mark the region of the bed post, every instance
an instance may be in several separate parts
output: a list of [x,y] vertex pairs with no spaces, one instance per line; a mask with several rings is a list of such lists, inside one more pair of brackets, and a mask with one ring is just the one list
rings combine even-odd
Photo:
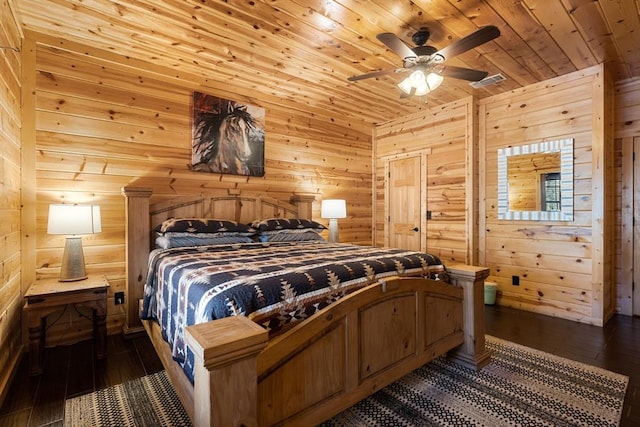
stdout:
[[193,422],[196,427],[208,426],[213,427],[241,426],[246,427],[258,427],[258,390],[257,357],[267,344],[268,332],[257,324],[243,316],[233,316],[205,323],[188,326],[185,331],[185,341],[195,355],[194,386],[194,407]]
[[149,199],[152,193],[151,188],[131,187],[122,187],[122,193],[125,197],[126,243],[126,317],[123,329],[124,337],[144,331],[139,314],[139,301],[143,296],[143,289],[146,278],[150,236],[149,215]]
[[490,362],[490,354],[485,346],[484,305],[484,280],[489,274],[489,268],[464,265],[446,266],[453,284],[463,289],[463,316],[464,343],[448,353],[448,357],[457,362],[475,369],[480,369]]
[[291,204],[296,205],[298,214],[297,219],[312,219],[312,204],[315,199],[315,195],[311,194],[298,193],[293,195],[290,200]]

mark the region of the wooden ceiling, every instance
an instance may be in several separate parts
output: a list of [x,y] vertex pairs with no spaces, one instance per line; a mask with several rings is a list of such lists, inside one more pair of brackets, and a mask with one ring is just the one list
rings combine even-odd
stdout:
[[[640,76],[640,20],[637,0],[227,0],[15,0],[25,29],[81,43],[165,67],[175,75],[195,76],[208,86],[234,87],[239,98],[285,102],[325,110],[327,114],[379,123],[425,108],[425,100],[432,107],[471,95],[483,98],[605,62],[610,63],[615,80]],[[440,49],[486,25],[496,25],[501,31],[500,37],[449,60],[445,64],[489,71],[489,77],[501,72],[506,81],[475,90],[466,81],[447,78],[441,86],[426,97],[401,98],[397,85],[401,74],[352,82],[346,81],[349,76],[401,66],[402,60],[375,38],[379,32],[393,32],[413,47],[411,35],[424,26],[432,33],[427,44]]]

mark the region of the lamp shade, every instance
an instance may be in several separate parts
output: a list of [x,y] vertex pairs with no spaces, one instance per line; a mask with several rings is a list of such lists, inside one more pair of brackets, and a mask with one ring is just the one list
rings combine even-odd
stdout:
[[52,234],[76,235],[91,234],[101,232],[101,225],[100,206],[96,205],[60,204],[53,204],[49,206],[48,224],[47,233]]
[[345,200],[339,199],[326,199],[322,201],[321,208],[321,218],[346,218],[346,204]]

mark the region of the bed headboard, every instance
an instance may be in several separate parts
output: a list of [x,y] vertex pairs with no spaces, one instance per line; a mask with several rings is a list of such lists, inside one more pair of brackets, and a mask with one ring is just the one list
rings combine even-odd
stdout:
[[315,198],[313,194],[293,193],[287,201],[282,201],[256,193],[242,192],[238,190],[222,190],[194,195],[161,200],[151,204],[150,199],[153,191],[149,188],[128,186],[121,189],[125,199],[126,237],[126,318],[123,330],[125,335],[140,332],[143,328],[139,318],[139,301],[142,296],[147,274],[148,257],[153,241],[152,229],[167,218],[177,217],[229,219],[243,223],[248,223],[256,219],[273,218],[297,218],[312,219],[312,204]]

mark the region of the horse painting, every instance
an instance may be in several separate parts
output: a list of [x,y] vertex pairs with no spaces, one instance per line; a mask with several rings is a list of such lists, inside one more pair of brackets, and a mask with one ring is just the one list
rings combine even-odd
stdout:
[[257,114],[250,113],[247,106],[194,92],[194,114],[191,170],[241,175],[264,176],[264,133],[262,121],[264,114],[262,109],[257,109]]

